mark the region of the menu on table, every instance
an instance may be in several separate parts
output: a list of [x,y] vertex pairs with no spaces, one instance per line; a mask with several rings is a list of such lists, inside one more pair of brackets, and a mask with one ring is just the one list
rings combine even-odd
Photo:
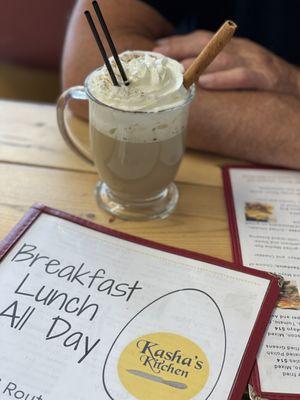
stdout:
[[20,223],[0,245],[0,400],[17,399],[31,400],[136,399],[146,400],[193,399],[235,400],[242,397],[261,341],[279,292],[278,279],[267,273],[244,268],[237,269],[230,263],[182,250],[172,248],[126,235],[44,206],[40,205],[32,207]]
[[259,395],[269,399],[300,399],[300,243],[300,172],[275,168],[233,166],[225,168],[224,173],[225,192],[227,201],[235,261],[252,268],[272,272],[282,277],[282,285],[276,308],[273,314],[257,359],[257,364],[253,371],[252,380],[255,392]]

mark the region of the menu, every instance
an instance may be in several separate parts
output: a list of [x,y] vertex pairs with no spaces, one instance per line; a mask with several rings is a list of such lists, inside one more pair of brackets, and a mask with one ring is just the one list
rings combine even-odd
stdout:
[[242,397],[261,341],[279,292],[278,279],[267,273],[235,266],[229,263],[187,251],[172,248],[123,234],[42,205],[38,205],[31,208],[20,223],[0,245],[0,400],[16,399],[33,400],[101,400],[106,399],[125,400],[134,399],[149,400],[228,399],[235,400]]
[[300,399],[300,247],[300,172],[275,168],[253,167],[243,167],[236,166],[225,168],[224,173],[225,192],[227,200],[235,260],[249,267],[271,272],[281,276],[281,291],[267,331],[257,359],[257,364],[252,376],[252,382],[257,395],[270,399]]

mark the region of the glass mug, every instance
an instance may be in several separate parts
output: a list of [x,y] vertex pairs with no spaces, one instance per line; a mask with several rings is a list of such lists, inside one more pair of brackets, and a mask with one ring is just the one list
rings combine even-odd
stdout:
[[[145,111],[124,111],[102,103],[92,95],[90,88],[90,84],[97,69],[86,78],[84,86],[76,86],[65,91],[60,97],[57,104],[57,118],[60,131],[67,145],[78,155],[86,161],[95,166],[100,176],[101,181],[96,186],[95,194],[98,205],[113,215],[126,220],[146,220],[167,217],[175,208],[179,197],[177,187],[173,182],[185,150],[186,134],[189,106],[194,96],[195,90],[194,85],[190,88],[183,104],[175,106],[157,112]],[[88,150],[78,143],[66,125],[65,120],[65,109],[70,99],[89,100],[89,129],[92,154]]]

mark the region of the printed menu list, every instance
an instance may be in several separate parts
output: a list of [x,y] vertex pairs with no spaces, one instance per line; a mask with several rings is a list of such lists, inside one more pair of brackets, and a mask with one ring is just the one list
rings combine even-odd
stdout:
[[[41,214],[17,241],[1,262],[0,271],[0,400],[57,400],[110,399],[121,400],[194,399],[203,400],[209,397],[215,400],[232,399],[231,391],[237,381],[240,386],[238,390],[243,390],[248,376],[240,371],[241,362],[249,372],[255,358],[245,352],[255,326],[262,325],[261,309],[266,298],[274,300],[276,293],[269,297],[270,278],[257,273],[250,274],[207,262],[169,253],[106,234],[53,215]],[[272,279],[272,288],[277,284]],[[262,339],[259,335],[254,340]]]
[[281,291],[276,308],[273,314],[258,357],[258,366],[262,392],[293,394],[300,394],[300,240],[300,173],[295,171],[289,171],[277,169],[266,169],[240,168],[236,167],[229,169],[242,260],[243,264],[253,268],[271,272],[280,275],[283,279]]

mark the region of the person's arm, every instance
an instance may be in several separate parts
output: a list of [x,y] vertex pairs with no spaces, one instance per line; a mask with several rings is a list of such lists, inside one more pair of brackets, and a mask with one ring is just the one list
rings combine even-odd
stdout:
[[[241,38],[234,38],[231,42],[208,68],[200,78],[199,82],[202,88],[198,93],[192,107],[190,122],[189,146],[195,148],[224,154],[257,162],[282,165],[300,169],[300,68],[287,62],[261,46],[249,40]],[[198,30],[190,34],[173,36],[157,41],[155,50],[181,61],[187,68],[212,36],[211,32]]]
[[[266,91],[295,96],[300,100],[300,69],[298,66],[291,64],[267,49],[257,43],[245,38],[233,38],[231,41],[208,67],[200,77],[199,82],[202,88],[210,90],[236,90],[245,89]],[[182,63],[186,68],[191,64],[212,37],[213,33],[209,31],[197,30],[186,35],[176,35],[161,39],[156,42],[155,50],[165,55],[176,59]]]
[[[243,158],[253,161],[274,164],[278,164],[300,169],[300,101],[291,96],[268,92],[258,91],[241,92],[236,90],[218,91],[197,90],[196,97],[192,105],[189,128],[188,145],[193,148],[225,154],[229,156]],[[128,49],[146,50],[153,48],[155,39],[171,34],[172,27],[158,12],[142,2],[135,0],[101,0],[101,6],[119,52]],[[79,0],[71,18],[67,35],[63,63],[63,78],[64,88],[82,83],[86,75],[102,63],[98,51],[82,13],[87,6],[91,3],[86,0]]]
[[278,165],[300,169],[300,102],[296,97],[260,91],[215,91],[199,90],[191,108],[188,145],[191,148],[222,154],[264,164]]
[[[152,50],[154,46],[155,40],[172,32],[172,27],[170,23],[151,7],[144,3],[137,0],[101,0],[101,9],[117,49],[119,53],[125,50]],[[103,64],[103,61],[84,15],[86,9],[90,10],[102,39],[103,35],[101,29],[97,20],[90,0],[78,0],[71,17],[66,36],[63,57],[62,70],[63,88],[65,89],[74,85],[82,84],[85,78],[90,72]],[[107,49],[106,40],[102,40]],[[111,54],[108,48],[106,53]]]

